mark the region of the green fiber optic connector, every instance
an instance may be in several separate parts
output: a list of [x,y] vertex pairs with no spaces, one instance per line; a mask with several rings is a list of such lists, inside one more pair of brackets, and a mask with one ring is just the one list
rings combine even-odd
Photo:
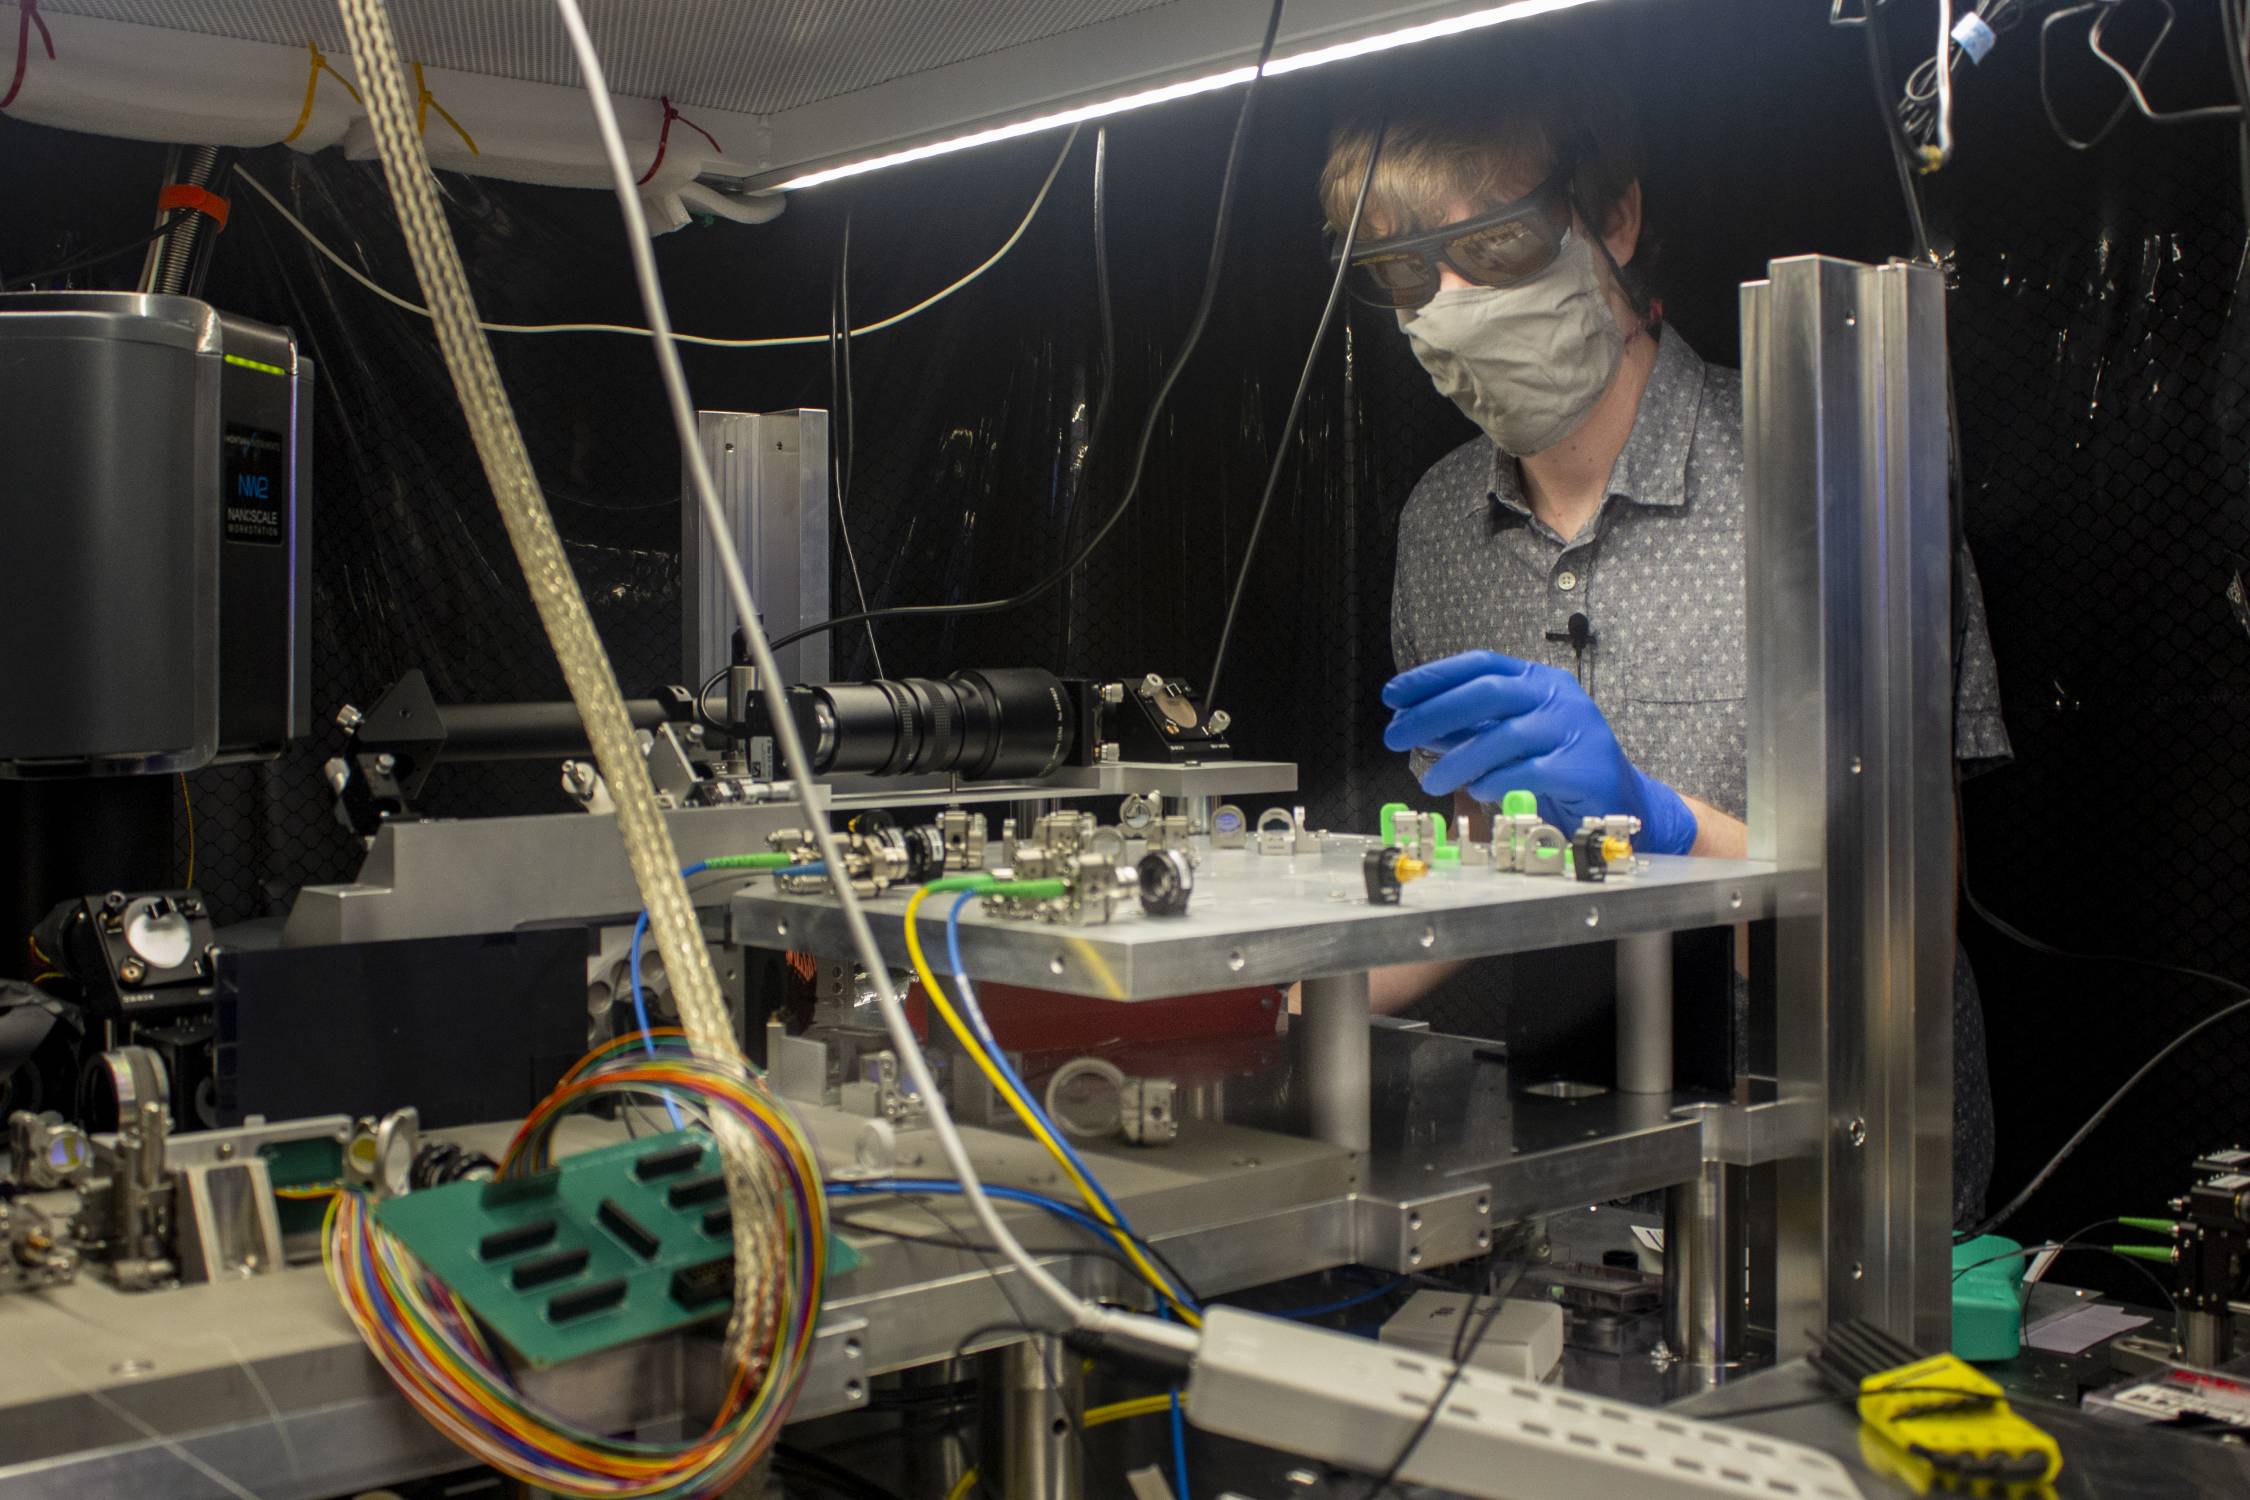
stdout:
[[2175,1253],[2171,1248],[2134,1244],[2120,1244],[2105,1247],[2119,1255],[2167,1264],[2173,1263]]

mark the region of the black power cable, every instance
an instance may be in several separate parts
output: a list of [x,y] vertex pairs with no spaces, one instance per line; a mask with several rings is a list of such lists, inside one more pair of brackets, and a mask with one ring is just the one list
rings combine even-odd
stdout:
[[[851,370],[850,262],[852,217],[848,208],[842,230],[835,280],[832,291],[830,339],[831,410],[829,436],[835,516],[861,612],[868,611],[867,597],[848,522],[847,509],[856,456],[856,399]],[[876,677],[886,676],[872,620],[867,621],[866,631]]]
[[1035,601],[1073,577],[1121,522],[1137,496],[1147,457],[1168,399],[1198,345],[1215,302],[1240,174],[1240,164],[1264,66],[1271,54],[1286,0],[1274,0],[1258,53],[1256,66],[1239,106],[1220,187],[1217,216],[1202,291],[1183,342],[1160,381],[1140,433],[1128,481],[1115,507],[1090,539],[1065,564],[1020,592],[1000,599],[942,604],[897,606],[844,615],[811,624],[777,638],[771,644],[777,650],[809,636],[866,621],[1002,613]]
[[[2211,1013],[2167,1043],[2136,1070],[2081,1126],[2027,1184],[2005,1206],[1959,1238],[1968,1239],[1987,1234],[2018,1212],[2119,1104],[2162,1063],[2201,1034],[2236,1015],[2250,1011],[2250,991],[2243,991],[2245,996]],[[2244,987],[2223,981],[2239,992]]]
[[1448,1375],[1395,1459],[1360,1499],[1373,1500],[1391,1489],[1439,1417],[1471,1360],[1505,1305],[1506,1300],[1524,1273],[1520,1265],[1491,1295],[1491,1306],[1480,1314],[1476,1311],[1477,1295],[1471,1294],[1461,1321],[1456,1327]]
[[819,1453],[783,1442],[772,1449],[775,1468],[849,1500],[900,1500],[895,1492]]
[[1278,440],[1225,615],[1211,669],[1204,682],[1204,703],[1207,709],[1217,707],[1217,691],[1240,604],[1245,593],[1262,532],[1281,479],[1290,458],[1290,444],[1296,430],[1325,339],[1341,303],[1366,199],[1379,161],[1387,121],[1378,120],[1369,156],[1339,248],[1337,267]]
[[10,290],[111,261],[144,249],[148,245],[167,236],[197,210],[182,208],[174,211],[152,231],[138,235],[128,241],[33,272],[16,275],[0,281],[0,291]]
[[1890,82],[1892,70],[1881,0],[1868,0],[1863,28],[1864,41],[1877,107],[1891,152],[1911,226],[1917,258],[1926,261],[1931,258],[1931,244],[1915,179],[1910,146],[1893,107],[1894,87]]

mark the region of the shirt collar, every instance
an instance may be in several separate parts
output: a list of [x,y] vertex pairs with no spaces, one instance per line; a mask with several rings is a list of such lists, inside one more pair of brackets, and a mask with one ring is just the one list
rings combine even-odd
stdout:
[[[1679,507],[1686,502],[1686,475],[1707,368],[1676,329],[1666,328],[1658,342],[1656,360],[1640,400],[1632,428],[1609,477],[1608,496],[1650,506]],[[1530,516],[1517,460],[1494,447],[1489,500],[1521,515]]]

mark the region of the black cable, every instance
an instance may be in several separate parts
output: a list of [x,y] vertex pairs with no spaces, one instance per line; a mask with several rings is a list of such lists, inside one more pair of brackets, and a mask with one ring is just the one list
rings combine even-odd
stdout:
[[[1973,1238],[1987,1233],[2017,1213],[2032,1196],[2051,1179],[2060,1166],[2113,1111],[2124,1098],[2170,1056],[2205,1031],[2238,1014],[2250,1010],[2250,991],[2244,991],[2245,996],[2203,1018],[2164,1046],[2129,1077],[2081,1127],[2013,1199],[1961,1238]],[[2238,992],[2242,987],[2223,980]]]
[[2239,0],[2219,0],[2222,31],[2228,54],[2228,73],[2241,115],[2238,121],[2238,184],[2241,195],[2246,237],[2250,237],[2250,63],[2246,63],[2244,48],[2245,17]]
[[[867,597],[847,519],[847,505],[856,454],[856,402],[850,364],[852,335],[849,283],[852,215],[847,207],[842,233],[831,307],[832,316],[829,343],[832,396],[829,435],[836,519],[861,612],[868,611]],[[876,677],[885,675],[872,619],[865,624]]]
[[1280,434],[1227,608],[1212,665],[1203,685],[1206,710],[1218,706],[1217,691],[1240,604],[1244,596],[1266,519],[1290,456],[1290,447],[1328,331],[1341,303],[1363,209],[1380,157],[1387,119],[1377,121],[1375,136],[1339,250],[1337,267]]
[[[1122,1237],[1148,1257],[1190,1303],[1199,1306],[1206,1300],[1156,1244],[1125,1226],[1113,1226],[1106,1232]],[[999,1247],[975,1244],[961,1237],[950,1221],[937,1211],[927,1198],[908,1190],[891,1195],[915,1204],[937,1221],[954,1240],[955,1247],[983,1254],[1001,1254]],[[1135,1281],[1146,1283],[1140,1271],[1119,1252],[1113,1251],[1113,1256],[1133,1271]],[[1076,1254],[1081,1252],[1066,1250],[1052,1250],[1048,1254]],[[875,1232],[907,1237],[897,1231],[879,1229]]]
[[1265,63],[1270,55],[1286,0],[1274,0],[1251,80],[1247,83],[1234,127],[1220,189],[1218,210],[1202,291],[1185,338],[1159,383],[1140,433],[1128,481],[1115,507],[1090,539],[1067,563],[1024,590],[1001,599],[943,604],[898,606],[841,616],[809,625],[775,639],[771,644],[777,650],[806,637],[864,621],[1000,613],[1034,601],[1073,577],[1127,514],[1136,498],[1150,447],[1169,396],[1198,345],[1216,299],[1245,140]]
[[[1715,1412],[1698,1411],[1692,1414],[1692,1420],[1709,1423],[1725,1423],[1748,1417],[1802,1409],[1815,1406],[1857,1401],[1859,1391],[1829,1391],[1815,1395]],[[1964,1387],[1929,1385],[1917,1382],[1900,1389],[1917,1394],[1952,1395],[1989,1402],[2005,1401],[2005,1395],[1995,1396],[1990,1392]]]
[[1095,421],[1106,413],[1115,373],[1116,347],[1106,226],[1107,133],[1105,124],[1097,128],[1091,189],[1093,246],[1102,358],[1101,398],[1096,406]]
[[[1519,1266],[1492,1296],[1490,1308],[1480,1315],[1475,1314],[1477,1298],[1473,1293],[1455,1330],[1449,1374],[1399,1453],[1373,1485],[1364,1494],[1361,1500],[1375,1500],[1394,1485],[1438,1418],[1467,1367],[1524,1271]],[[1472,1319],[1477,1320],[1474,1334],[1468,1332]]]
[[807,1479],[848,1500],[900,1500],[896,1493],[818,1453],[783,1442],[772,1449],[775,1467],[785,1472],[794,1471],[798,1477]]
[[2049,1252],[2096,1251],[2129,1264],[2149,1281],[2172,1312],[2177,1327],[2180,1310],[2174,1291],[2151,1269],[2151,1263],[2122,1253],[2112,1246],[2090,1241],[2084,1238],[2093,1230],[2107,1224],[2120,1223],[2114,1217],[2094,1221],[2061,1238],[1992,1255],[1955,1270],[1951,1279],[1956,1282],[1973,1270],[2013,1259],[2025,1259]]
[[1984,922],[2002,935],[2023,946],[2069,962],[2122,965],[2192,979],[2215,986],[2237,997],[2250,1000],[2250,986],[2216,973],[2182,965],[2125,954],[2093,954],[2063,949],[2028,934],[1989,911],[1967,884],[1965,860],[1962,887],[1966,904]]
[[[1000,1247],[971,1240],[958,1234],[934,1235],[902,1230],[832,1212],[830,1221],[852,1231],[985,1256],[1003,1254]],[[1059,1256],[1077,1259],[1099,1259],[1118,1266],[1139,1280],[1139,1272],[1122,1252],[1112,1247],[1077,1245],[1049,1247],[1025,1247],[1033,1256]]]
[[961,1337],[954,1346],[952,1356],[956,1360],[965,1357],[971,1346],[979,1342],[989,1335],[1004,1332],[1016,1332],[1036,1337],[1052,1333],[1053,1330],[1015,1321],[1001,1321],[977,1326]]
[[168,235],[197,210],[183,208],[175,210],[152,231],[139,235],[128,241],[34,272],[19,274],[0,282],[0,291],[12,289],[104,263],[143,249],[151,243]]
[[1917,259],[1929,261],[1932,249],[1912,166],[1909,145],[1892,106],[1891,65],[1880,0],[1867,0],[1865,20],[1862,29],[1878,112],[1893,159],[1913,235]]

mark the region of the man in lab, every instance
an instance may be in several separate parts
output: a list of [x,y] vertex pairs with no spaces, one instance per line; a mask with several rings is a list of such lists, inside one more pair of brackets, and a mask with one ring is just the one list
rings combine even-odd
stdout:
[[[1548,822],[1573,831],[1585,813],[1637,815],[1643,852],[1741,857],[1746,849],[1745,515],[1741,388],[1737,371],[1707,365],[1663,319],[1648,291],[1640,159],[1627,100],[1594,60],[1529,40],[1508,45],[1486,69],[1385,90],[1386,121],[1353,257],[1357,293],[1392,309],[1416,359],[1481,433],[1434,464],[1412,491],[1401,517],[1391,625],[1398,675],[1384,689],[1387,746],[1407,753],[1424,789],[1482,820],[1507,790],[1531,790]],[[1992,1123],[1982,1015],[1965,958],[1956,954],[1956,1217],[1975,1218],[1991,1173]],[[1965,574],[1955,748],[1963,763],[1994,763],[2010,755],[1979,589]],[[1348,223],[1377,131],[1373,112],[1337,127],[1319,189],[1332,230]],[[1444,977],[1430,964],[1377,975],[1376,1005],[1396,1010]]]

